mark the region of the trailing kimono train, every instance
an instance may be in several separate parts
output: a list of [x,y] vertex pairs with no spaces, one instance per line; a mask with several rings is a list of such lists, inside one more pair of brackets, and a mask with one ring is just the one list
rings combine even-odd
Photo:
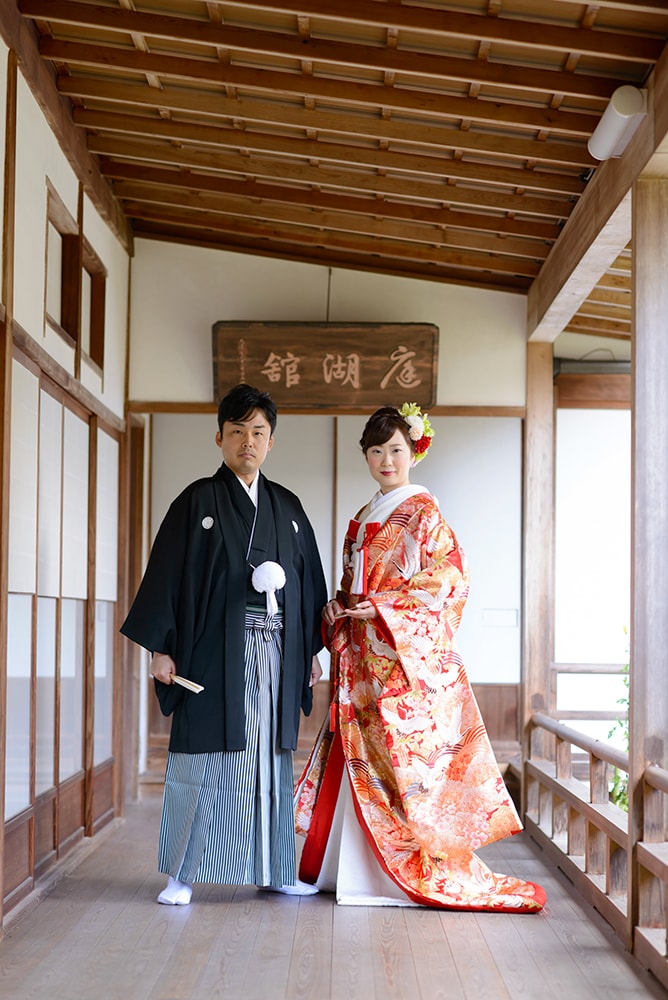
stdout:
[[[327,889],[324,867],[334,873],[339,902],[409,904],[478,911],[536,912],[545,902],[544,889],[530,882],[492,872],[473,852],[477,849],[521,830],[521,823],[504,784],[460,656],[453,641],[468,594],[468,574],[464,555],[432,496],[422,487],[409,485],[376,497],[350,524],[344,546],[344,570],[338,602],[353,609],[364,594],[373,601],[379,616],[367,619],[338,618],[328,638],[332,659],[333,696],[331,713],[296,788],[296,830],[305,837],[299,878]],[[366,848],[359,836],[360,828],[373,855],[366,854],[390,879],[378,893],[350,897],[342,885]],[[349,783],[354,810],[342,803]]]

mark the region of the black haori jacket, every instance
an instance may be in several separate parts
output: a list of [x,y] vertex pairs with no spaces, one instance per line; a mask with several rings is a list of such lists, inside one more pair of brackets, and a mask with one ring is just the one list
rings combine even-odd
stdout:
[[[250,533],[248,508],[253,506],[233,472],[223,464],[213,477],[195,480],[173,501],[158,531],[138,593],[120,632],[150,651],[168,653],[175,661],[179,674],[203,685],[204,691],[195,695],[179,685],[154,682],[162,713],[173,716],[169,748],[171,752],[198,753],[245,749],[244,621],[249,571],[246,555]],[[281,596],[284,610],[283,657],[279,710],[280,748],[296,749],[300,709],[308,716],[312,706],[312,691],[309,684],[313,655],[321,649],[321,610],[327,598],[325,581],[312,527],[297,496],[260,474],[257,524],[251,556],[277,560],[286,572],[286,583]],[[269,538],[267,555],[262,553],[262,534]],[[265,594],[257,594],[254,603],[264,607]]]

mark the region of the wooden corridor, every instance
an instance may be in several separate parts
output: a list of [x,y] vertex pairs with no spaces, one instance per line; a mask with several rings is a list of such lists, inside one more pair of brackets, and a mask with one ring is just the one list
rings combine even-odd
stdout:
[[299,898],[263,892],[251,887],[196,886],[191,907],[164,907],[154,901],[164,882],[155,865],[160,798],[153,793],[128,809],[126,818],[108,829],[96,846],[90,846],[38,903],[25,908],[10,924],[0,946],[0,996],[5,1000],[296,1000],[461,1000],[630,1000],[668,997],[668,993],[623,950],[608,926],[592,908],[578,898],[561,872],[545,861],[525,834],[480,852],[493,867],[540,882],[548,892],[548,905],[541,914],[520,916],[395,908],[337,907],[329,895]]

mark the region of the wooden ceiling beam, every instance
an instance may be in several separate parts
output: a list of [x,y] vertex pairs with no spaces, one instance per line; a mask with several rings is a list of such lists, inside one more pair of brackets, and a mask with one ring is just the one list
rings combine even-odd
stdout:
[[[597,9],[613,12],[617,12],[626,11],[634,13],[650,14],[666,16],[668,12],[666,7],[665,0],[596,0],[595,5]],[[572,9],[572,0],[552,0],[556,3],[568,5]]]
[[591,318],[604,321],[609,320],[618,320],[629,325],[631,324],[631,308],[630,303],[627,307],[595,301],[590,297],[583,304],[576,315],[578,319]]
[[[279,178],[296,180],[300,183],[377,195],[390,196],[424,202],[424,209],[429,212],[433,209],[428,202],[436,202],[440,205],[458,205],[500,213],[507,212],[529,216],[550,217],[558,219],[563,217],[564,205],[555,199],[533,197],[527,194],[519,195],[496,191],[479,190],[473,187],[457,186],[420,182],[419,187],[414,179],[390,176],[385,174],[373,174],[326,168],[297,168],[282,164],[275,175]],[[199,179],[202,186],[219,187],[227,182],[224,178],[211,175],[209,180],[205,175]],[[263,190],[270,190],[258,183],[256,196],[261,198]],[[229,179],[228,184],[247,184]],[[108,162],[104,170],[110,171],[114,168]],[[253,173],[252,165],[248,164],[247,173]],[[176,177],[176,173],[171,170],[171,176]],[[170,172],[165,170],[164,175],[168,176]],[[249,181],[248,186],[256,182]],[[286,185],[286,191],[292,189]]]
[[631,297],[630,280],[628,291],[622,291],[612,290],[599,285],[594,288],[590,294],[584,305],[588,303],[598,303],[624,307],[625,308],[631,309]]
[[[531,192],[563,194],[574,197],[580,195],[586,185],[579,176],[547,170],[524,171],[519,167],[493,165],[475,160],[358,145],[353,147],[323,140],[310,140],[214,126],[77,108],[73,112],[74,122],[92,131],[88,142],[91,152],[132,159],[140,159],[215,170],[244,170],[278,177],[286,162],[286,156],[294,160],[335,164],[390,171],[442,180],[457,180],[503,187],[522,188]],[[256,157],[266,158],[261,165],[254,165]],[[205,144],[205,148],[193,146],[195,142]],[[249,163],[249,154],[256,154]]]
[[[215,24],[208,20],[175,17],[79,2],[75,0],[19,0],[19,8],[24,15],[93,30],[105,28],[127,33],[217,47],[222,46],[236,52],[254,53],[285,60],[308,60],[323,65],[408,74],[412,76],[496,86],[509,90],[533,91],[548,96],[558,93],[576,97],[607,101],[622,80],[607,77],[536,68],[532,65],[519,65],[449,56],[445,58],[439,53],[368,45],[272,32]],[[534,64],[533,53],[527,52],[527,57]]]
[[[462,229],[468,229],[500,236],[516,236],[537,240],[549,245],[556,240],[561,230],[558,225],[524,218],[464,211],[458,207],[448,208],[433,204],[420,205],[365,196],[337,194],[301,187],[282,185],[275,188],[276,199],[285,204],[302,205],[314,211],[323,212],[332,211],[374,216],[378,218],[404,220],[411,222]],[[258,187],[253,187],[253,193],[247,188],[227,191],[230,195],[257,199]],[[244,182],[231,178],[218,180],[216,191],[225,192],[225,184],[243,184]],[[265,199],[271,191],[268,185],[262,185],[262,195]],[[120,172],[115,168],[110,168],[110,176]]]
[[[343,4],[338,0],[301,0],[292,13],[347,24],[362,24],[396,30],[422,33],[436,40],[450,38],[510,45],[514,48],[526,48],[530,54],[537,48],[564,54],[575,52],[603,59],[655,63],[663,47],[661,39],[642,34],[615,33],[603,29],[591,30],[509,17],[495,17],[416,6],[389,6],[370,0]],[[97,26],[161,37],[177,37],[206,44],[224,45],[231,48],[249,47],[249,51],[258,51],[259,40],[248,36],[268,36],[262,46],[272,46],[272,33],[224,26],[228,40],[220,41],[222,34],[203,31],[189,19],[133,12],[131,20],[109,13],[110,8],[62,0],[20,0],[19,8],[26,16],[81,26]],[[251,0],[245,7],[284,13],[292,9],[281,0]],[[306,45],[296,48],[293,54],[299,58],[318,59],[318,41],[312,35],[304,38]],[[176,22],[169,31],[168,22]]]
[[594,288],[604,291],[608,290],[621,291],[631,294],[631,280],[630,276],[614,275],[610,273],[605,273],[598,282]]
[[[477,62],[471,59],[439,58],[441,72],[437,74],[425,72],[425,57],[417,52],[415,66],[407,65],[405,71],[407,75],[425,77],[443,82],[447,81],[468,86],[475,83],[499,87],[505,92],[517,91],[520,98],[531,91],[537,104],[541,97],[547,103],[554,93],[561,93],[577,99],[596,102],[602,112],[615,91],[625,81],[608,77],[571,73],[560,73],[550,70],[523,71],[521,67],[505,63]],[[383,72],[388,72],[386,67],[379,66],[370,68]],[[488,100],[494,98],[495,92],[491,90],[487,95]],[[380,49],[381,52],[396,52],[396,49]],[[346,52],[355,46],[348,45]],[[479,67],[489,67],[485,71]],[[442,70],[447,66],[447,73]]]
[[[557,251],[556,245],[541,274],[531,287],[528,300],[528,339],[553,341],[566,328],[571,329],[571,321],[591,291],[616,258],[620,248],[629,240],[631,219],[631,196],[628,192],[610,212],[607,197],[593,200],[588,211],[582,213],[579,227],[566,232],[577,211],[577,205],[564,228]],[[562,259],[562,247],[568,247],[571,256]],[[553,290],[553,285],[561,277],[563,282]],[[601,171],[612,162],[607,161]],[[599,178],[598,172],[592,184]]]
[[566,328],[569,332],[592,335],[631,339],[631,321],[626,322],[594,318],[577,314],[569,322]]
[[582,169],[589,168],[594,162],[584,145],[549,140],[544,142],[495,133],[463,131],[433,122],[426,128],[424,123],[409,122],[325,109],[311,112],[296,104],[228,98],[219,93],[186,92],[182,88],[166,87],[158,91],[143,84],[114,84],[86,78],[60,76],[57,81],[58,89],[61,94],[84,101],[116,102],[131,107],[199,115],[267,128],[276,128],[277,118],[282,129],[290,128],[349,137],[354,136],[374,141],[405,142],[419,147],[463,150],[504,160],[530,160],[541,164]]
[[115,46],[65,41],[44,35],[40,41],[40,52],[44,58],[71,66],[97,67],[102,73],[109,67],[139,73],[150,73],[162,78],[202,82],[217,86],[226,85],[264,93],[300,96],[363,108],[381,108],[460,121],[464,119],[490,126],[544,132],[582,140],[589,137],[599,121],[599,115],[564,111],[557,108],[463,97],[445,93],[420,91],[411,88],[382,85],[299,73],[252,68],[222,63],[218,60],[168,55],[160,53],[132,50]]
[[[398,31],[407,30],[441,38],[454,37],[476,42],[507,43],[515,47],[544,48],[568,54],[575,51],[587,55],[654,62],[659,57],[662,46],[660,40],[639,34],[635,36],[620,36],[600,28],[593,32],[582,28],[552,25],[546,26],[544,22],[504,16],[500,17],[439,10],[430,7],[410,6],[398,6],[390,11],[373,0],[351,0],[347,4],[337,0],[301,0],[293,6],[281,0],[245,0],[244,6],[252,9],[299,13],[347,24],[354,23],[377,26],[390,26]],[[657,2],[652,5],[652,12],[666,14],[666,9]],[[597,0],[598,8],[611,5]]]
[[521,257],[533,262],[545,259],[549,248],[543,243],[527,239],[473,232],[455,227],[445,227],[392,220],[386,218],[342,211],[314,212],[307,207],[284,203],[274,200],[262,200],[223,193],[203,192],[186,186],[177,190],[172,186],[162,186],[151,180],[144,183],[140,181],[119,181],[114,184],[114,194],[124,203],[160,204],[183,209],[192,209],[262,221],[271,224],[285,223],[314,229],[349,233],[381,239],[393,239],[436,247],[443,247],[473,250],[510,257]]
[[491,272],[481,272],[440,262],[436,264],[430,262],[368,257],[333,249],[284,244],[280,247],[275,247],[260,239],[256,240],[249,237],[238,239],[234,233],[219,234],[212,231],[186,231],[182,227],[168,223],[139,220],[135,223],[135,235],[139,237],[244,253],[300,262],[400,277],[409,277],[458,284],[497,291],[524,293],[529,286],[530,279],[514,275],[496,275]]
[[184,229],[205,229],[261,239],[276,244],[297,242],[303,246],[319,246],[381,257],[448,264],[469,269],[529,277],[538,273],[539,264],[517,258],[415,244],[392,239],[382,240],[345,234],[315,231],[303,227],[251,222],[242,216],[214,214],[203,210],[191,211],[173,206],[166,212],[164,207],[154,208],[147,203],[129,201],[124,204],[129,215],[133,218],[176,224]]

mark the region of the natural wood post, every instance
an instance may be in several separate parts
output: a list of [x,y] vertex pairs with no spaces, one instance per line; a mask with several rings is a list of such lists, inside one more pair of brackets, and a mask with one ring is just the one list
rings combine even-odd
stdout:
[[668,768],[668,615],[668,558],[668,421],[665,414],[668,395],[668,340],[667,331],[668,301],[668,179],[650,177],[635,182],[633,197],[633,281],[634,327],[632,367],[632,582],[630,662],[629,887],[627,946],[632,950],[636,925],[655,926],[661,918],[659,893],[640,889],[646,882],[637,864],[637,845],[640,840],[664,839],[663,822],[657,830],[648,829],[648,817],[644,816],[643,773],[648,763]]
[[0,427],[0,606],[4,612],[0,614],[0,759],[3,763],[0,772],[0,938],[2,934],[4,887],[4,837],[6,706],[7,617],[3,610],[7,608],[8,592],[9,513],[10,425],[13,342],[14,254],[16,173],[17,78],[17,64],[15,55],[10,50],[7,66],[6,113],[4,171],[4,200],[2,246],[1,301],[4,305],[4,314],[0,318],[0,400],[3,416]]
[[[527,390],[524,441],[524,547],[523,570],[523,759],[527,760],[527,724],[533,712],[549,712],[550,665],[552,657],[553,615],[552,599],[554,462],[553,353],[551,343],[536,342],[527,344]],[[533,754],[545,756],[535,744],[541,735],[534,733]]]

